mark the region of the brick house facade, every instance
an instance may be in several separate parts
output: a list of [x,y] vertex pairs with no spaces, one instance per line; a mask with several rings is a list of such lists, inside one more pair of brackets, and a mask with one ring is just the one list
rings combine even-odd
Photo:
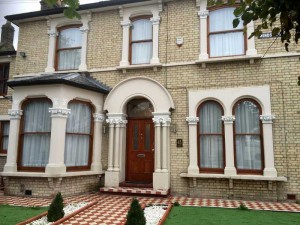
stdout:
[[[244,39],[241,46],[237,40],[235,49],[217,51],[212,44],[219,32],[213,33],[213,19],[221,9],[208,8],[205,0],[143,1],[132,0],[112,1],[85,5],[80,8],[81,20],[69,20],[64,18],[59,8],[25,14],[6,16],[8,20],[18,25],[20,29],[18,52],[26,52],[26,58],[19,56],[12,60],[9,85],[15,90],[10,89],[8,95],[13,95],[12,101],[0,99],[0,119],[10,113],[10,131],[7,158],[3,174],[6,194],[23,195],[29,190],[33,196],[48,196],[59,190],[66,196],[90,191],[98,187],[100,177],[104,177],[104,186],[115,187],[126,181],[134,183],[152,183],[154,189],[170,190],[174,194],[215,198],[256,199],[277,201],[287,199],[287,195],[299,198],[300,169],[299,164],[299,111],[299,88],[296,83],[299,69],[299,46],[291,44],[290,51],[286,52],[281,42],[272,38]],[[26,101],[41,98],[49,98],[51,126],[46,133],[50,134],[48,152],[43,165],[35,165],[26,156],[24,140],[30,134],[21,129],[26,126]],[[79,135],[79,131],[67,131],[72,128],[69,121],[76,110],[70,110],[73,100],[91,105],[92,110],[90,133],[93,137],[89,142],[88,159],[81,163],[66,160],[67,156],[68,135]],[[79,28],[81,37],[78,67],[74,69],[59,69],[58,51],[65,51],[57,47],[57,42],[64,27]],[[132,30],[139,29],[139,24],[134,22],[144,20],[143,29],[151,24],[151,37],[142,38]],[[144,53],[148,51],[150,58],[135,57],[134,45],[150,43],[151,48],[142,47]],[[97,84],[95,88],[78,85],[78,79],[93,78]],[[243,104],[252,109],[253,118],[244,124],[247,113],[238,115]],[[216,128],[211,123],[203,125],[208,119],[216,118]],[[54,81],[44,80],[51,75],[59,77]],[[99,84],[105,84],[107,91],[100,88]],[[252,23],[248,28],[249,33],[253,27]],[[68,79],[64,75],[77,77]],[[204,112],[210,109],[211,113]]]

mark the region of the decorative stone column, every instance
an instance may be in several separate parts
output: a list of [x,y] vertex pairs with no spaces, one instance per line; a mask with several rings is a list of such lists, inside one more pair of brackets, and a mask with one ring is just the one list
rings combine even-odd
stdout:
[[51,136],[50,145],[49,160],[47,165],[46,166],[45,173],[48,174],[57,174],[66,173],[66,167],[64,161],[65,143],[66,129],[66,125],[68,116],[71,112],[71,110],[66,108],[50,108],[49,111],[51,114]]
[[237,173],[235,166],[234,157],[234,146],[233,127],[233,123],[235,120],[235,116],[230,115],[228,116],[222,116],[222,120],[224,121],[225,139],[225,149],[226,161],[225,165],[224,174],[229,176],[234,175],[238,174]]
[[109,125],[109,151],[108,155],[109,155],[108,169],[105,173],[105,186],[108,187],[118,187],[121,180],[121,175],[120,166],[120,160],[121,152],[123,148],[121,145],[123,138],[121,134],[122,130],[121,127],[128,122],[125,119],[125,115],[123,114],[108,114],[108,119],[106,120]]
[[[247,48],[246,55],[250,56],[253,55],[257,55],[257,51],[255,47],[255,37],[253,37],[250,39],[249,40],[247,36]],[[252,20],[247,26],[247,35],[250,36],[250,34],[254,32],[254,23]]]
[[207,46],[208,41],[207,30],[208,32],[207,22],[207,18],[209,14],[209,11],[207,10],[200,10],[198,13],[198,14],[200,18],[200,51],[199,60],[204,60],[209,58],[208,53],[208,44]]
[[129,53],[129,36],[130,32],[131,22],[130,20],[126,20],[121,22],[121,25],[123,29],[123,35],[122,52],[122,59],[120,63],[120,66],[123,67],[129,66],[128,51]]
[[169,111],[165,113],[153,113],[154,116],[153,121],[155,124],[155,164],[156,166],[155,171],[153,174],[153,187],[155,190],[159,189],[168,190],[170,187],[170,173],[168,164],[170,155],[169,154],[169,148],[168,150],[169,144],[169,132],[171,120]]
[[48,56],[47,66],[45,70],[45,72],[55,72],[54,64],[55,50],[56,39],[58,35],[58,31],[57,33],[56,29],[52,29],[48,31],[49,39]]
[[189,161],[188,174],[199,174],[198,160],[197,147],[197,125],[199,121],[199,118],[197,117],[187,117],[186,120],[188,122],[189,128]]
[[23,111],[18,109],[12,109],[8,111],[8,115],[10,116],[10,124],[9,139],[7,155],[7,161],[4,167],[4,172],[17,172],[17,161],[18,147],[19,137],[20,121]]
[[91,167],[91,170],[97,172],[102,172],[102,133],[103,123],[105,120],[105,115],[104,115],[100,113],[95,113],[93,114],[94,122],[94,131],[93,150],[93,155]]
[[86,25],[81,27],[80,26],[80,30],[82,35],[82,39],[81,43],[82,41],[81,58],[81,62],[79,66],[79,70],[83,71],[87,71],[87,64],[86,60],[87,56],[87,43],[89,27],[90,26]]
[[275,118],[275,116],[273,115],[261,115],[260,118],[262,122],[263,126],[263,137],[264,137],[263,141],[264,149],[265,168],[262,175],[272,177],[277,177],[277,170],[275,169],[274,156],[273,144],[272,125],[273,121]]
[[159,46],[159,31],[160,17],[153,17],[152,16],[151,21],[153,25],[153,51],[152,58],[150,62],[152,64],[158,64],[160,63],[159,58],[158,52]]

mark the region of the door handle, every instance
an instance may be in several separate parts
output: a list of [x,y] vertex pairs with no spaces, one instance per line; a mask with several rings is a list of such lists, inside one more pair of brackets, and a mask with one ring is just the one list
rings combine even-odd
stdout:
[[152,149],[152,152],[156,151],[154,150],[156,149]]
[[140,158],[145,158],[145,154],[137,154],[137,157]]

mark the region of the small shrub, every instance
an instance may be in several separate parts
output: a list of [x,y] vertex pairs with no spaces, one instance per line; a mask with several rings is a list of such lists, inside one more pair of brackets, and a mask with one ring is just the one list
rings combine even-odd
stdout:
[[138,200],[137,199],[133,199],[133,200],[130,207],[129,212],[128,210],[126,225],[144,225],[146,224],[146,220],[144,214],[144,212],[140,205]]
[[249,210],[249,208],[243,203],[241,203],[239,207],[238,208],[238,209],[243,210]]
[[180,203],[176,201],[175,203],[174,201],[174,206],[180,206]]
[[54,222],[64,217],[64,213],[63,208],[64,207],[63,203],[63,199],[61,194],[59,191],[55,197],[50,205],[48,212],[47,217],[48,222]]

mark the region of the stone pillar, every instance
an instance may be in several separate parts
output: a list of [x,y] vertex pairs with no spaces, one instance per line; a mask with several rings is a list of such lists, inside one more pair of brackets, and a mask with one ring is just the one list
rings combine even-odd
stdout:
[[113,121],[109,120],[107,120],[107,123],[109,123],[109,142],[108,159],[108,167],[107,171],[113,171],[113,158],[114,142],[114,125]]
[[114,149],[114,166],[113,170],[118,172],[119,170],[120,172],[120,167],[119,163],[120,157],[120,143],[122,143],[122,141],[120,139],[120,131],[121,121],[118,121],[115,126],[115,132]]
[[169,159],[168,150],[168,144],[169,140],[168,133],[169,133],[168,131],[170,128],[171,119],[169,118],[164,118],[162,121],[162,172],[167,172],[169,171],[168,164],[168,157]]
[[57,33],[56,29],[52,29],[48,31],[49,39],[48,56],[47,66],[45,70],[45,72],[55,72],[54,64],[55,52],[56,39],[58,35],[58,31]]
[[123,21],[122,20],[121,25],[123,28],[123,35],[122,52],[122,59],[120,63],[120,66],[127,67],[125,66],[129,66],[129,58],[128,60],[129,52],[129,37],[130,31],[131,21],[127,20],[129,21]]
[[207,18],[209,14],[209,12],[206,8],[206,1],[203,1],[205,4],[200,6],[200,12],[199,10],[198,15],[200,18],[200,51],[199,60],[204,60],[209,58],[208,51],[208,44],[207,46],[208,41],[207,30],[208,32],[207,22]]
[[7,155],[7,161],[4,167],[4,172],[17,172],[17,161],[18,147],[19,137],[20,121],[23,111],[18,109],[12,109],[7,112],[10,116],[10,124],[9,139]]
[[64,161],[65,143],[66,129],[66,125],[68,116],[71,112],[71,110],[70,109],[62,108],[50,108],[49,111],[51,114],[51,136],[50,145],[49,160],[47,165],[46,166],[45,173],[48,174],[57,174],[66,173],[66,167]]
[[[249,56],[253,55],[257,55],[257,51],[255,47],[255,38],[253,37],[250,39],[249,40],[247,36],[247,48],[246,55],[250,55]],[[247,33],[246,35],[250,36],[250,34],[254,32],[254,23],[252,20],[247,26]]]
[[186,120],[188,122],[189,128],[189,161],[188,174],[199,174],[198,157],[197,150],[198,152],[197,145],[197,125],[199,121],[199,118],[197,117],[187,117]]
[[152,58],[150,63],[153,64],[158,64],[160,63],[159,58],[158,52],[159,46],[159,31],[160,17],[153,17],[152,16],[151,21],[153,25],[153,51]]
[[103,123],[105,119],[105,115],[104,115],[100,113],[95,113],[93,114],[94,120],[94,131],[93,150],[93,155],[91,167],[91,170],[97,172],[101,173],[102,171],[102,133]]
[[87,43],[89,27],[87,26],[83,26],[81,27],[80,28],[81,33],[82,35],[82,41],[81,58],[81,62],[79,66],[79,70],[83,71],[87,71],[87,64],[86,60],[87,56]]
[[274,115],[261,115],[260,118],[262,122],[263,126],[263,141],[264,151],[265,167],[263,173],[264,176],[275,177],[277,177],[277,170],[275,169],[274,156],[273,143],[272,126],[272,122],[275,117]]
[[155,125],[155,172],[161,172],[162,167],[161,166],[161,124],[159,119],[155,118],[153,118],[153,121]]
[[235,166],[234,157],[234,146],[233,127],[233,122],[235,121],[235,117],[231,115],[227,116],[222,116],[222,120],[224,121],[225,139],[225,155],[226,161],[225,165],[224,174],[229,176],[236,175],[237,173]]

